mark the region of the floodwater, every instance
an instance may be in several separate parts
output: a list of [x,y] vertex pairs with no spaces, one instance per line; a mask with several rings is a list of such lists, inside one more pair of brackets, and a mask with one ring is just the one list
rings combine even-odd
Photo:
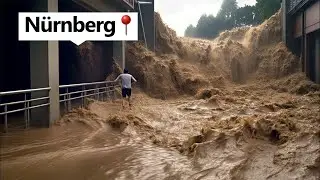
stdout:
[[[229,94],[217,95],[209,99],[182,98],[178,100],[157,100],[149,98],[142,94],[135,95],[134,99],[135,107],[131,110],[121,111],[121,102],[95,102],[90,105],[89,110],[78,110],[69,114],[50,129],[36,129],[20,132],[11,132],[1,136],[1,175],[3,180],[20,179],[26,180],[43,179],[87,179],[93,180],[108,179],[229,179],[319,179],[320,175],[320,144],[318,131],[319,105],[311,98],[291,95],[283,93],[265,97],[255,94],[237,90]],[[269,131],[271,127],[275,127],[276,131]],[[242,121],[248,123],[243,126]],[[290,120],[296,118],[294,123]]]
[[164,149],[138,139],[133,139],[127,136],[122,135],[117,131],[115,131],[106,125],[94,130],[84,125],[78,124],[71,124],[61,127],[54,127],[50,129],[46,129],[26,131],[22,133],[13,133],[2,137],[2,152],[1,156],[2,162],[2,178],[6,180],[13,179],[24,179],[28,180],[41,179],[114,179],[178,179],[184,179],[185,175],[180,172],[188,172],[191,166],[187,158],[181,155],[176,151]]

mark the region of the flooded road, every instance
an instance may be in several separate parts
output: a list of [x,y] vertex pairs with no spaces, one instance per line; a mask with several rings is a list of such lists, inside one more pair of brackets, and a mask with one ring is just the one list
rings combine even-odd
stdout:
[[228,92],[216,92],[211,98],[205,99],[183,98],[171,100],[158,100],[150,98],[143,94],[137,94],[134,98],[134,110],[121,110],[121,101],[111,102],[93,102],[88,109],[78,109],[66,115],[50,129],[37,129],[21,132],[12,132],[1,136],[1,171],[2,179],[8,180],[15,179],[91,179],[95,180],[104,179],[230,179],[316,179],[320,177],[319,171],[320,147],[318,94],[313,97],[291,95],[284,93],[263,92],[264,96],[259,96],[262,92],[249,93],[239,90]]

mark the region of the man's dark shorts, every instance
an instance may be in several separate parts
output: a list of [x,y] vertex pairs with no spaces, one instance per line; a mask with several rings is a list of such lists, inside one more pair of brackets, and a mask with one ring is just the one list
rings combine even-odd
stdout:
[[123,88],[122,91],[122,97],[126,98],[125,97],[127,96],[130,97],[131,95],[131,88]]

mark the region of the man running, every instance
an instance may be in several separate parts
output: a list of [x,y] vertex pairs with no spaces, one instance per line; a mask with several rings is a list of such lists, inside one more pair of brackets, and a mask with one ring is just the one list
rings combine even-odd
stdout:
[[134,80],[132,81],[137,82],[137,80],[130,74],[129,73],[127,69],[124,69],[124,73],[119,75],[114,81],[116,82],[117,81],[120,79],[121,79],[122,87],[122,96],[123,98],[122,103],[122,107],[125,108],[124,102],[125,104],[125,99],[128,95],[128,100],[130,108],[131,110],[131,98],[130,100],[131,94],[131,88],[132,90],[131,84],[131,80]]

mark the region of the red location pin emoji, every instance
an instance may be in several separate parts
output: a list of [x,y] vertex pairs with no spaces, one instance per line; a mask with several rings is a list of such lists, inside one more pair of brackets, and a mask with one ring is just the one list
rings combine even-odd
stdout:
[[131,20],[130,16],[126,15],[124,15],[121,19],[122,22],[125,26],[125,33],[127,36],[127,26],[131,21]]

